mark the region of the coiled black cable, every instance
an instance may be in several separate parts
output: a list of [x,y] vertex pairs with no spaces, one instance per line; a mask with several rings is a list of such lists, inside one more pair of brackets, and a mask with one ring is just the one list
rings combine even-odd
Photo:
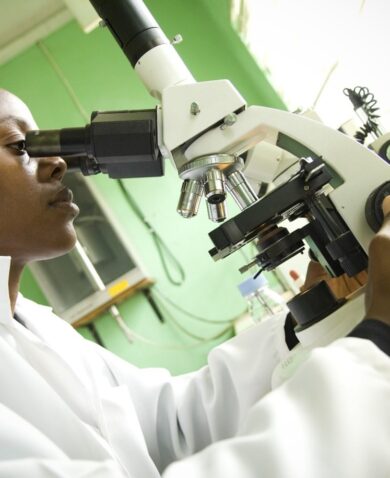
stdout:
[[354,137],[359,143],[363,144],[370,133],[373,133],[379,136],[379,126],[377,121],[379,117],[376,113],[379,109],[377,106],[377,102],[374,96],[367,87],[358,86],[353,89],[345,88],[343,91],[345,95],[349,98],[353,105],[355,111],[361,108],[367,116],[367,120],[359,130],[355,133]]

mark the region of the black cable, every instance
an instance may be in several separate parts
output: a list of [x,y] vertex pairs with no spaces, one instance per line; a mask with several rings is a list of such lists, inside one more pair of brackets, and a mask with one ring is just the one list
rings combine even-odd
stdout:
[[[296,159],[298,160],[288,166],[283,170],[276,176],[272,179],[272,182],[274,182],[280,177],[287,171],[293,167],[297,165],[297,162],[299,165],[299,159]],[[296,174],[295,172],[294,175]]]
[[[185,272],[183,267],[164,241],[143,214],[138,205],[127,189],[122,180],[118,178],[117,182],[125,198],[127,203],[134,212],[139,220],[143,223],[150,233],[153,240],[165,274],[170,283],[176,286],[179,286],[183,284],[185,280]],[[179,278],[175,279],[171,273],[168,263],[168,259],[173,265],[179,274]]]
[[96,328],[95,324],[92,322],[91,322],[87,324],[87,328],[88,328],[96,343],[101,346],[105,348],[106,348],[99,333]]
[[162,312],[156,303],[151,293],[150,289],[144,289],[142,292],[144,296],[145,296],[156,315],[160,322],[163,323],[165,322],[164,316]]
[[346,88],[342,91],[351,101],[355,111],[359,109],[363,110],[367,117],[367,121],[363,125],[354,135],[355,139],[363,145],[369,133],[373,133],[379,136],[379,126],[377,120],[380,116],[375,113],[380,109],[376,106],[377,102],[374,96],[367,87],[358,86],[353,89]]
[[264,268],[260,268],[253,277],[254,280],[257,279],[257,278],[260,274],[264,272],[265,269]]

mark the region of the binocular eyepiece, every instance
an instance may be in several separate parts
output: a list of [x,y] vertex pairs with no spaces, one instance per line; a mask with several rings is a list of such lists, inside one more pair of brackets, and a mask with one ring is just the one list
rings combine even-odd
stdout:
[[26,136],[26,150],[31,157],[45,157],[62,156],[68,165],[68,171],[79,171],[85,175],[93,175],[101,172],[107,174],[112,178],[150,177],[163,175],[163,163],[157,140],[157,115],[156,110],[139,110],[137,111],[100,112],[94,112],[91,117],[91,123],[84,127],[53,130],[37,130],[28,132]]
[[26,134],[25,146],[26,150],[30,157],[54,157],[59,156],[63,158],[67,164],[67,172],[82,172],[85,176],[100,173],[101,171],[95,159],[88,154],[89,144],[87,140],[86,128],[66,128],[55,130],[37,130],[31,131]]

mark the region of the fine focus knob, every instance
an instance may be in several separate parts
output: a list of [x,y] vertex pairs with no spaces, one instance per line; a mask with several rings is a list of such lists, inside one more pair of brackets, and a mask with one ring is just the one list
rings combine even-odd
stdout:
[[390,181],[387,181],[373,191],[368,198],[366,202],[365,211],[366,218],[367,222],[373,231],[376,232],[379,230],[383,222],[384,216],[383,218],[382,204],[385,197],[390,194]]

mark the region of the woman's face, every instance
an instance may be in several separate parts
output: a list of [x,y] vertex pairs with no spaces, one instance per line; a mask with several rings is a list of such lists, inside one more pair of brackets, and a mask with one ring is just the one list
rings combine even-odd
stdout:
[[12,256],[15,262],[25,263],[35,260],[49,259],[66,253],[75,245],[76,237],[73,222],[78,213],[78,208],[72,201],[72,193],[61,183],[66,170],[66,163],[60,158],[30,158],[19,142],[24,140],[26,132],[37,127],[27,106],[15,96],[0,89],[0,255]]

